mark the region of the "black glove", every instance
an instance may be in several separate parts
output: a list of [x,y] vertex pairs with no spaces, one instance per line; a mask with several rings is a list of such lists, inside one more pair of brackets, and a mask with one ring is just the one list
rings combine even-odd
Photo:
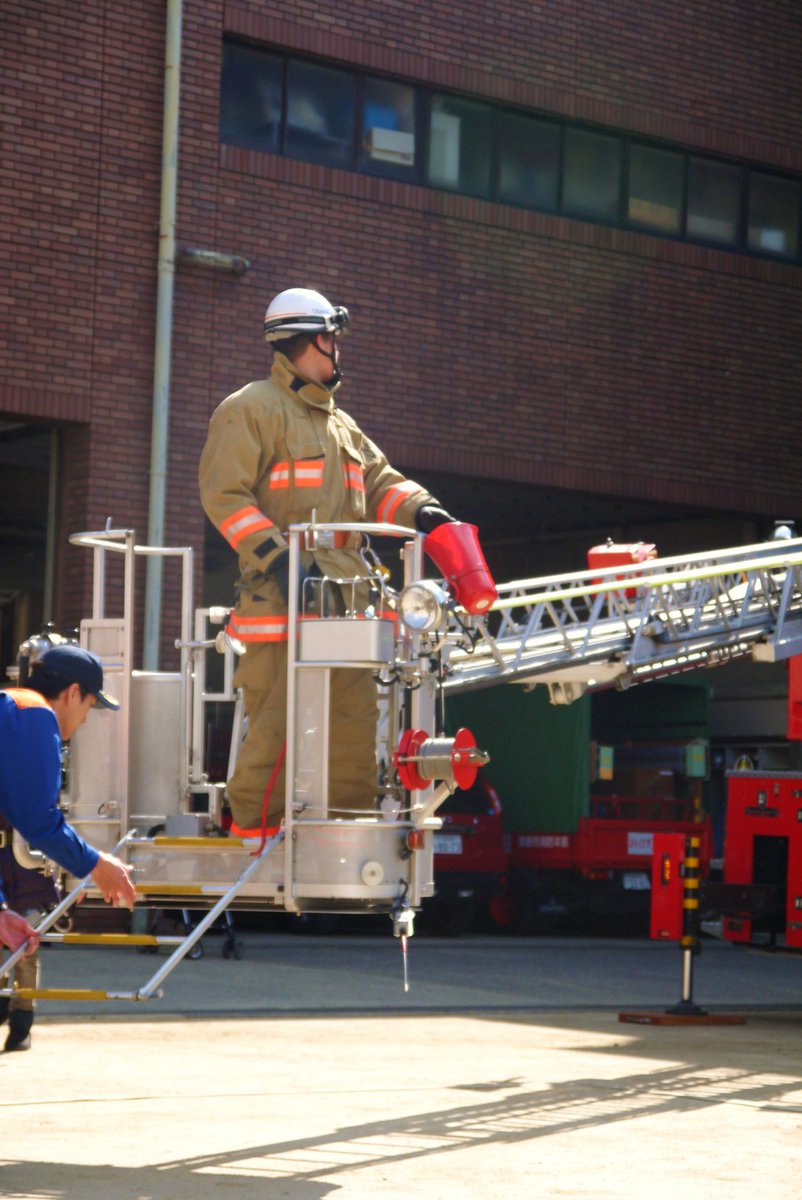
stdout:
[[418,530],[427,535],[444,523],[455,523],[456,519],[439,506],[435,505],[425,505],[418,509],[415,515],[415,520]]
[[[289,604],[289,550],[285,549],[280,552],[272,562],[269,569],[269,576],[279,588],[285,605]],[[310,573],[303,565],[299,558],[297,575],[298,581],[298,603],[300,608],[302,604],[303,592],[303,585]]]

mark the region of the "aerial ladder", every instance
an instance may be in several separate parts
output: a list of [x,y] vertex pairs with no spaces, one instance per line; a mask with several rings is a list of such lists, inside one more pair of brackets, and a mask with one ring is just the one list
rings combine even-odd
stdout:
[[[76,533],[70,543],[93,555],[93,612],[80,623],[79,641],[102,659],[109,687],[123,707],[114,715],[94,711],[70,751],[63,806],[70,822],[97,847],[117,854],[131,865],[137,893],[148,907],[201,909],[205,915],[185,936],[165,938],[147,934],[83,934],[63,931],[71,908],[82,891],[98,901],[90,880],[64,880],[65,898],[38,926],[43,940],[167,946],[171,954],[136,992],[40,990],[37,995],[54,998],[146,1000],[160,995],[163,981],[220,916],[243,908],[297,913],[370,912],[389,914],[402,947],[406,987],[406,950],[415,912],[434,889],[433,853],[439,806],[458,787],[469,787],[487,758],[468,729],[444,735],[444,702],[447,695],[505,684],[548,687],[551,702],[565,704],[600,688],[624,688],[678,672],[718,666],[740,657],[771,663],[802,653],[802,538],[681,557],[649,559],[499,584],[497,599],[484,615],[471,615],[458,605],[452,580],[427,577],[422,534],[387,524],[322,524],[315,521],[289,529],[290,577],[285,811],[281,827],[260,838],[230,838],[223,833],[224,783],[210,781],[205,769],[210,706],[233,704],[232,765],[242,731],[242,712],[232,680],[239,647],[226,631],[227,609],[192,606],[193,549],[142,546],[130,528]],[[371,669],[376,680],[379,710],[375,812],[335,809],[328,800],[329,692],[333,669]],[[175,642],[180,662],[175,672],[134,669],[136,565],[153,555],[178,561],[180,600]],[[296,568],[301,548],[330,547],[339,534],[361,533],[361,572],[352,578],[307,580],[299,592]],[[15,850],[22,865],[56,870],[15,836]],[[400,558],[402,581],[396,588],[373,547]],[[10,995],[5,981],[21,955],[19,950],[0,967],[0,995]],[[33,638],[20,658],[35,657],[41,644]],[[333,589],[345,600],[337,615],[330,601]]]

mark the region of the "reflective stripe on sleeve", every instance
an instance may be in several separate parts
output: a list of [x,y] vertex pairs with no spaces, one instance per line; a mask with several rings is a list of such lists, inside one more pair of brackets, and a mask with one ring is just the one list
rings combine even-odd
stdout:
[[378,507],[377,514],[378,521],[392,523],[394,515],[402,503],[424,490],[421,486],[408,479],[389,488]]
[[232,514],[222,522],[220,529],[223,535],[228,541],[232,548],[236,548],[243,539],[251,534],[274,527],[273,522],[262,513],[255,506],[250,505]]

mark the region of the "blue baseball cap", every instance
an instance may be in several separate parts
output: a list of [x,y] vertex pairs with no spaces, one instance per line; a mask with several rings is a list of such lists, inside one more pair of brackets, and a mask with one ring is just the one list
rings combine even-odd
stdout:
[[33,680],[45,679],[68,686],[75,682],[86,692],[94,695],[101,706],[115,711],[120,709],[120,703],[103,691],[103,670],[101,661],[94,653],[73,643],[63,643],[50,648],[30,669]]

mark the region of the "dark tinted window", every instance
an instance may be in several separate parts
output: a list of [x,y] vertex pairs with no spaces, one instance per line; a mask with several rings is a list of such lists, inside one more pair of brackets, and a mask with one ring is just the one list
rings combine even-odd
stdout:
[[505,202],[542,209],[556,209],[559,180],[561,131],[558,125],[515,114],[501,114],[499,125],[498,198]]
[[567,129],[565,137],[563,195],[563,209],[572,215],[612,221],[618,219],[619,211],[622,149],[621,138],[578,129]]
[[280,57],[235,44],[223,43],[221,80],[219,134],[221,142],[267,152],[279,152],[282,110],[283,61]]
[[711,241],[731,244],[736,241],[739,221],[741,171],[738,167],[709,160],[691,158],[689,165],[687,232],[689,236]]
[[468,194],[483,196],[489,194],[492,109],[487,105],[448,96],[433,96],[431,104],[429,137],[428,180],[434,186],[448,188]]
[[356,95],[355,76],[349,72],[290,59],[288,65],[286,137],[285,150],[289,156],[335,165],[352,166],[354,161],[354,128]]
[[671,234],[679,234],[681,230],[684,176],[684,158],[681,154],[644,145],[632,144],[630,151],[627,215],[629,223],[644,228]]
[[797,253],[800,206],[800,186],[798,182],[767,174],[751,172],[749,187],[749,209],[748,248],[766,253],[795,257]]

